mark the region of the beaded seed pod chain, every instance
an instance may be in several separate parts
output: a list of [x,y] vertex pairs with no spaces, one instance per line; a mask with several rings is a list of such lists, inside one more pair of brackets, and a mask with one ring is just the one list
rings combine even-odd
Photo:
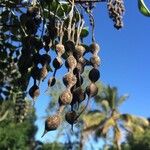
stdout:
[[[93,9],[95,6],[95,2],[91,1],[84,2],[75,0],[70,0],[66,1],[52,1],[48,6],[48,10],[44,9],[43,3],[34,4],[27,10],[27,14],[24,14],[21,19],[26,15],[30,15],[30,18],[35,20],[36,19],[43,18],[43,27],[41,35],[42,42],[37,43],[39,47],[44,49],[44,53],[41,54],[40,51],[35,51],[32,56],[33,64],[31,71],[31,75],[34,81],[33,85],[29,90],[29,94],[32,98],[34,102],[40,94],[40,87],[41,81],[45,80],[49,72],[49,65],[52,61],[53,69],[53,74],[48,81],[48,89],[55,85],[56,81],[56,74],[58,70],[62,68],[63,64],[66,68],[68,72],[64,74],[62,79],[65,86],[65,88],[62,92],[58,98],[58,108],[55,115],[48,117],[45,122],[45,130],[42,136],[43,136],[49,131],[56,130],[60,125],[62,120],[62,115],[65,107],[68,110],[65,114],[65,119],[69,124],[73,126],[78,120],[80,116],[86,109],[90,101],[90,99],[97,95],[98,91],[98,88],[96,84],[100,77],[100,73],[99,69],[100,63],[100,59],[99,55],[100,47],[96,41],[94,35],[95,21],[94,23]],[[107,2],[108,13],[110,18],[113,20],[115,28],[119,29],[123,26],[122,17],[125,9],[124,8],[123,0],[103,0],[103,2]],[[83,42],[84,37],[87,36],[85,32],[89,32],[84,28],[88,21],[85,17],[86,15],[88,16],[92,32],[91,33],[92,41],[90,46]],[[88,79],[89,77],[89,84],[84,90],[82,85],[85,82],[82,75],[84,71],[86,66],[91,66],[92,68],[89,72]],[[31,37],[26,39],[30,44],[38,40],[30,36]],[[76,106],[81,104],[85,100],[85,106],[81,109],[77,109]],[[52,49],[56,52],[56,56],[53,60],[50,54]],[[44,18],[45,16],[45,12],[48,12],[49,20]],[[87,53],[91,54],[91,57],[87,59],[86,56]]]

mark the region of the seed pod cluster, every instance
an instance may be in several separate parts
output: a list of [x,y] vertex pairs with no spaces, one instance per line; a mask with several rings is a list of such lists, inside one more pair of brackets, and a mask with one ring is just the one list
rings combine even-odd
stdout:
[[98,69],[98,67],[100,63],[100,59],[98,55],[98,53],[100,49],[99,45],[98,44],[94,42],[94,44],[93,42],[90,46],[90,51],[92,52],[93,56],[91,58],[91,63],[93,67],[90,71],[89,74],[89,78],[91,82],[89,85],[88,87],[87,85],[86,92],[89,98],[94,97],[96,94],[97,96],[98,90],[98,88],[95,83],[100,77],[100,73]]
[[[65,116],[66,121],[73,126],[73,125],[84,111],[89,103],[89,99],[97,94],[98,89],[95,83],[100,77],[100,73],[98,67],[100,64],[100,59],[98,53],[100,48],[98,44],[94,42],[89,47],[85,45],[82,41],[84,34],[85,29],[84,28],[84,20],[83,16],[79,13],[78,8],[74,9],[74,5],[72,1],[70,4],[69,2],[70,12],[66,14],[67,18],[66,17],[62,19],[57,13],[58,17],[55,18],[51,13],[49,20],[46,20],[45,22],[46,30],[43,30],[43,35],[41,35],[41,41],[36,37],[32,36],[33,32],[29,35],[29,37],[25,39],[26,47],[24,51],[25,54],[28,48],[28,53],[33,53],[29,55],[32,61],[33,62],[26,65],[33,69],[31,71],[31,75],[33,78],[34,82],[33,86],[29,90],[29,95],[34,99],[39,96],[40,92],[39,88],[39,84],[37,84],[37,81],[43,81],[46,77],[48,73],[49,69],[49,65],[51,61],[51,58],[49,54],[50,49],[54,49],[57,55],[52,61],[52,63],[54,70],[52,77],[49,78],[48,83],[49,88],[55,85],[56,81],[56,74],[58,70],[62,67],[63,63],[63,58],[65,61],[65,65],[68,71],[63,77],[63,82],[66,87],[63,92],[59,96],[58,101],[59,105],[58,112],[54,115],[49,117],[45,122],[45,129],[44,134],[49,131],[56,130],[60,124],[60,116],[63,110],[66,105],[70,105],[72,109],[68,111]],[[85,90],[82,86],[83,82],[82,72],[84,72],[84,68],[88,65],[90,65],[94,68],[90,69],[89,76],[90,83]],[[32,8],[32,7],[28,9],[27,13],[32,19],[39,15],[39,11],[38,7]],[[87,104],[82,111],[78,113],[79,104],[86,99],[87,94],[88,98]],[[91,22],[92,26],[94,26],[94,21],[92,18],[92,12],[93,4],[89,3],[86,7],[89,11],[89,15],[91,15]],[[92,53],[92,57],[88,60],[85,55],[88,51]],[[22,23],[25,27],[27,30],[26,23]],[[92,41],[95,41],[93,37],[94,34],[92,34]],[[45,50],[45,54],[43,54],[43,50]],[[40,51],[42,48],[42,54]],[[93,27],[92,32],[95,28]]]
[[114,23],[114,27],[118,29],[122,28],[123,26],[123,24],[122,17],[125,10],[124,4],[123,0],[109,0],[107,4],[109,15],[110,19],[111,17]]
[[28,101],[27,101],[24,99],[23,99],[22,95],[18,94],[17,97],[17,99],[15,103],[15,112],[14,110],[15,114],[15,117],[16,121],[21,123],[22,122],[23,122],[27,115],[29,109],[29,105]]
[[76,76],[74,75],[73,71],[75,68],[77,63],[75,57],[74,58],[72,49],[74,45],[71,44],[73,44],[72,42],[68,42],[66,48],[68,50],[69,54],[68,58],[66,60],[65,64],[68,70],[68,73],[64,75],[66,76],[63,77],[63,82],[66,87],[66,90],[63,91],[59,98],[59,102],[60,106],[62,105],[66,105],[71,104],[72,100],[73,97],[72,92],[71,90],[74,85],[76,84],[77,80]]

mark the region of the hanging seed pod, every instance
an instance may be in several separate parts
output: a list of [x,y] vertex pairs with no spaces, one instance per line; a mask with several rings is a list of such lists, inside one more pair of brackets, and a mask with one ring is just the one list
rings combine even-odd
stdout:
[[70,72],[66,74],[63,78],[63,82],[65,86],[71,86],[71,87],[75,85],[77,81],[77,79],[75,75],[72,73]]
[[41,69],[37,67],[34,67],[31,72],[31,75],[33,79],[41,80],[40,79],[40,75]]
[[96,43],[95,42],[91,44],[90,46],[90,50],[94,55],[94,53],[98,53],[100,49],[100,46]]
[[89,72],[89,78],[92,82],[96,82],[100,77],[100,73],[98,69],[94,68]]
[[45,66],[41,68],[40,75],[40,79],[43,81],[46,77],[48,73],[46,66]]
[[78,60],[79,64],[80,62],[84,67],[86,65],[87,61],[84,57],[80,57]]
[[75,91],[73,93],[73,99],[75,99],[80,103],[85,100],[86,96],[85,92],[84,91],[80,86],[79,88],[75,89]]
[[61,58],[60,57],[56,57],[53,61],[53,67],[56,69],[60,69],[63,63]]
[[58,115],[53,115],[55,116],[51,116],[48,118],[47,119],[45,122],[45,128],[44,132],[42,136],[43,137],[47,132],[55,130],[59,127],[61,120],[60,116]]
[[66,89],[67,90],[63,91],[59,98],[59,102],[60,106],[63,105],[67,105],[71,103],[72,99],[72,94],[70,90]]
[[67,59],[65,63],[66,67],[72,69],[74,69],[76,67],[77,63],[77,62],[73,55],[70,55]]
[[41,61],[41,55],[39,53],[35,53],[32,58],[35,65],[39,64]]
[[62,55],[65,51],[64,45],[62,44],[57,44],[56,47],[56,51],[58,55]]
[[95,55],[92,56],[94,57],[91,57],[90,61],[93,67],[98,67],[100,64],[100,60],[99,56]]
[[98,92],[98,88],[95,83],[90,83],[90,85],[88,87],[87,85],[86,92],[88,96],[88,97],[92,97],[96,96]]
[[84,72],[84,68],[83,64],[82,64],[78,62],[75,69],[73,70],[74,74],[78,74],[78,73],[82,74]]
[[34,99],[40,95],[40,91],[38,86],[37,85],[33,85],[29,90],[29,95],[30,95],[32,99]]
[[76,88],[80,87],[83,83],[83,77],[80,75],[77,79],[76,86],[75,84]]
[[70,111],[65,114],[65,118],[68,123],[72,125],[76,123],[77,121],[77,117],[78,117],[75,111]]
[[41,63],[44,67],[44,65],[48,65],[51,61],[51,57],[47,54],[43,54],[41,57]]
[[65,45],[65,50],[68,52],[74,52],[75,50],[75,45],[73,41],[68,40],[68,41],[65,42],[64,47]]
[[48,82],[48,86],[51,87],[55,85],[56,81],[55,77],[53,77],[49,79]]
[[79,45],[75,47],[75,51],[78,56],[81,57],[82,57],[85,51],[85,48],[81,45]]

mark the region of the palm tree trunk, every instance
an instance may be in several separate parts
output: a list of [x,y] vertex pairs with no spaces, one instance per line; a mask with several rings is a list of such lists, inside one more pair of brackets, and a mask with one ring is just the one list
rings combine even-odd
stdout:
[[121,147],[119,143],[117,141],[116,144],[117,150],[121,150]]
[[84,146],[84,135],[82,131],[81,134],[80,139],[79,150],[83,150]]

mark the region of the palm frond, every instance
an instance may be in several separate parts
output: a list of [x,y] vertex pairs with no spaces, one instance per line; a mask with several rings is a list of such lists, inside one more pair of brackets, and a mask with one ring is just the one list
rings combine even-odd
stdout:
[[117,107],[121,105],[129,96],[128,94],[124,94],[124,95],[119,97],[116,102],[116,105]]
[[107,100],[102,100],[101,105],[102,108],[104,112],[108,113],[110,110],[109,104]]
[[102,123],[100,128],[102,129],[102,134],[106,134],[110,128],[114,126],[115,124],[115,122],[113,118],[111,117],[107,119],[103,122],[105,123]]
[[138,126],[147,127],[149,126],[149,122],[146,118],[134,116],[132,116],[132,119],[134,123],[140,125]]
[[149,126],[149,122],[148,119],[142,117],[138,117],[133,115],[127,114],[124,114],[120,115],[120,118],[127,123],[127,122],[130,123],[135,124],[140,126],[145,127]]
[[101,121],[104,120],[105,116],[105,114],[99,111],[92,111],[88,112],[88,113],[83,115],[82,117],[84,125],[84,131],[93,130],[97,129],[95,128],[98,127]]
[[149,126],[149,122],[146,118],[134,116],[135,115],[123,114],[121,115],[121,119],[125,121],[124,124],[123,123],[125,129],[131,133],[137,132],[141,132],[143,133],[145,129],[145,128]]
[[115,109],[116,108],[115,104],[116,98],[117,100],[117,96],[118,92],[117,94],[117,88],[115,87],[111,87],[109,84],[106,88],[105,86],[105,92],[104,90],[105,95],[105,99],[108,101],[109,105],[109,106],[111,109]]

